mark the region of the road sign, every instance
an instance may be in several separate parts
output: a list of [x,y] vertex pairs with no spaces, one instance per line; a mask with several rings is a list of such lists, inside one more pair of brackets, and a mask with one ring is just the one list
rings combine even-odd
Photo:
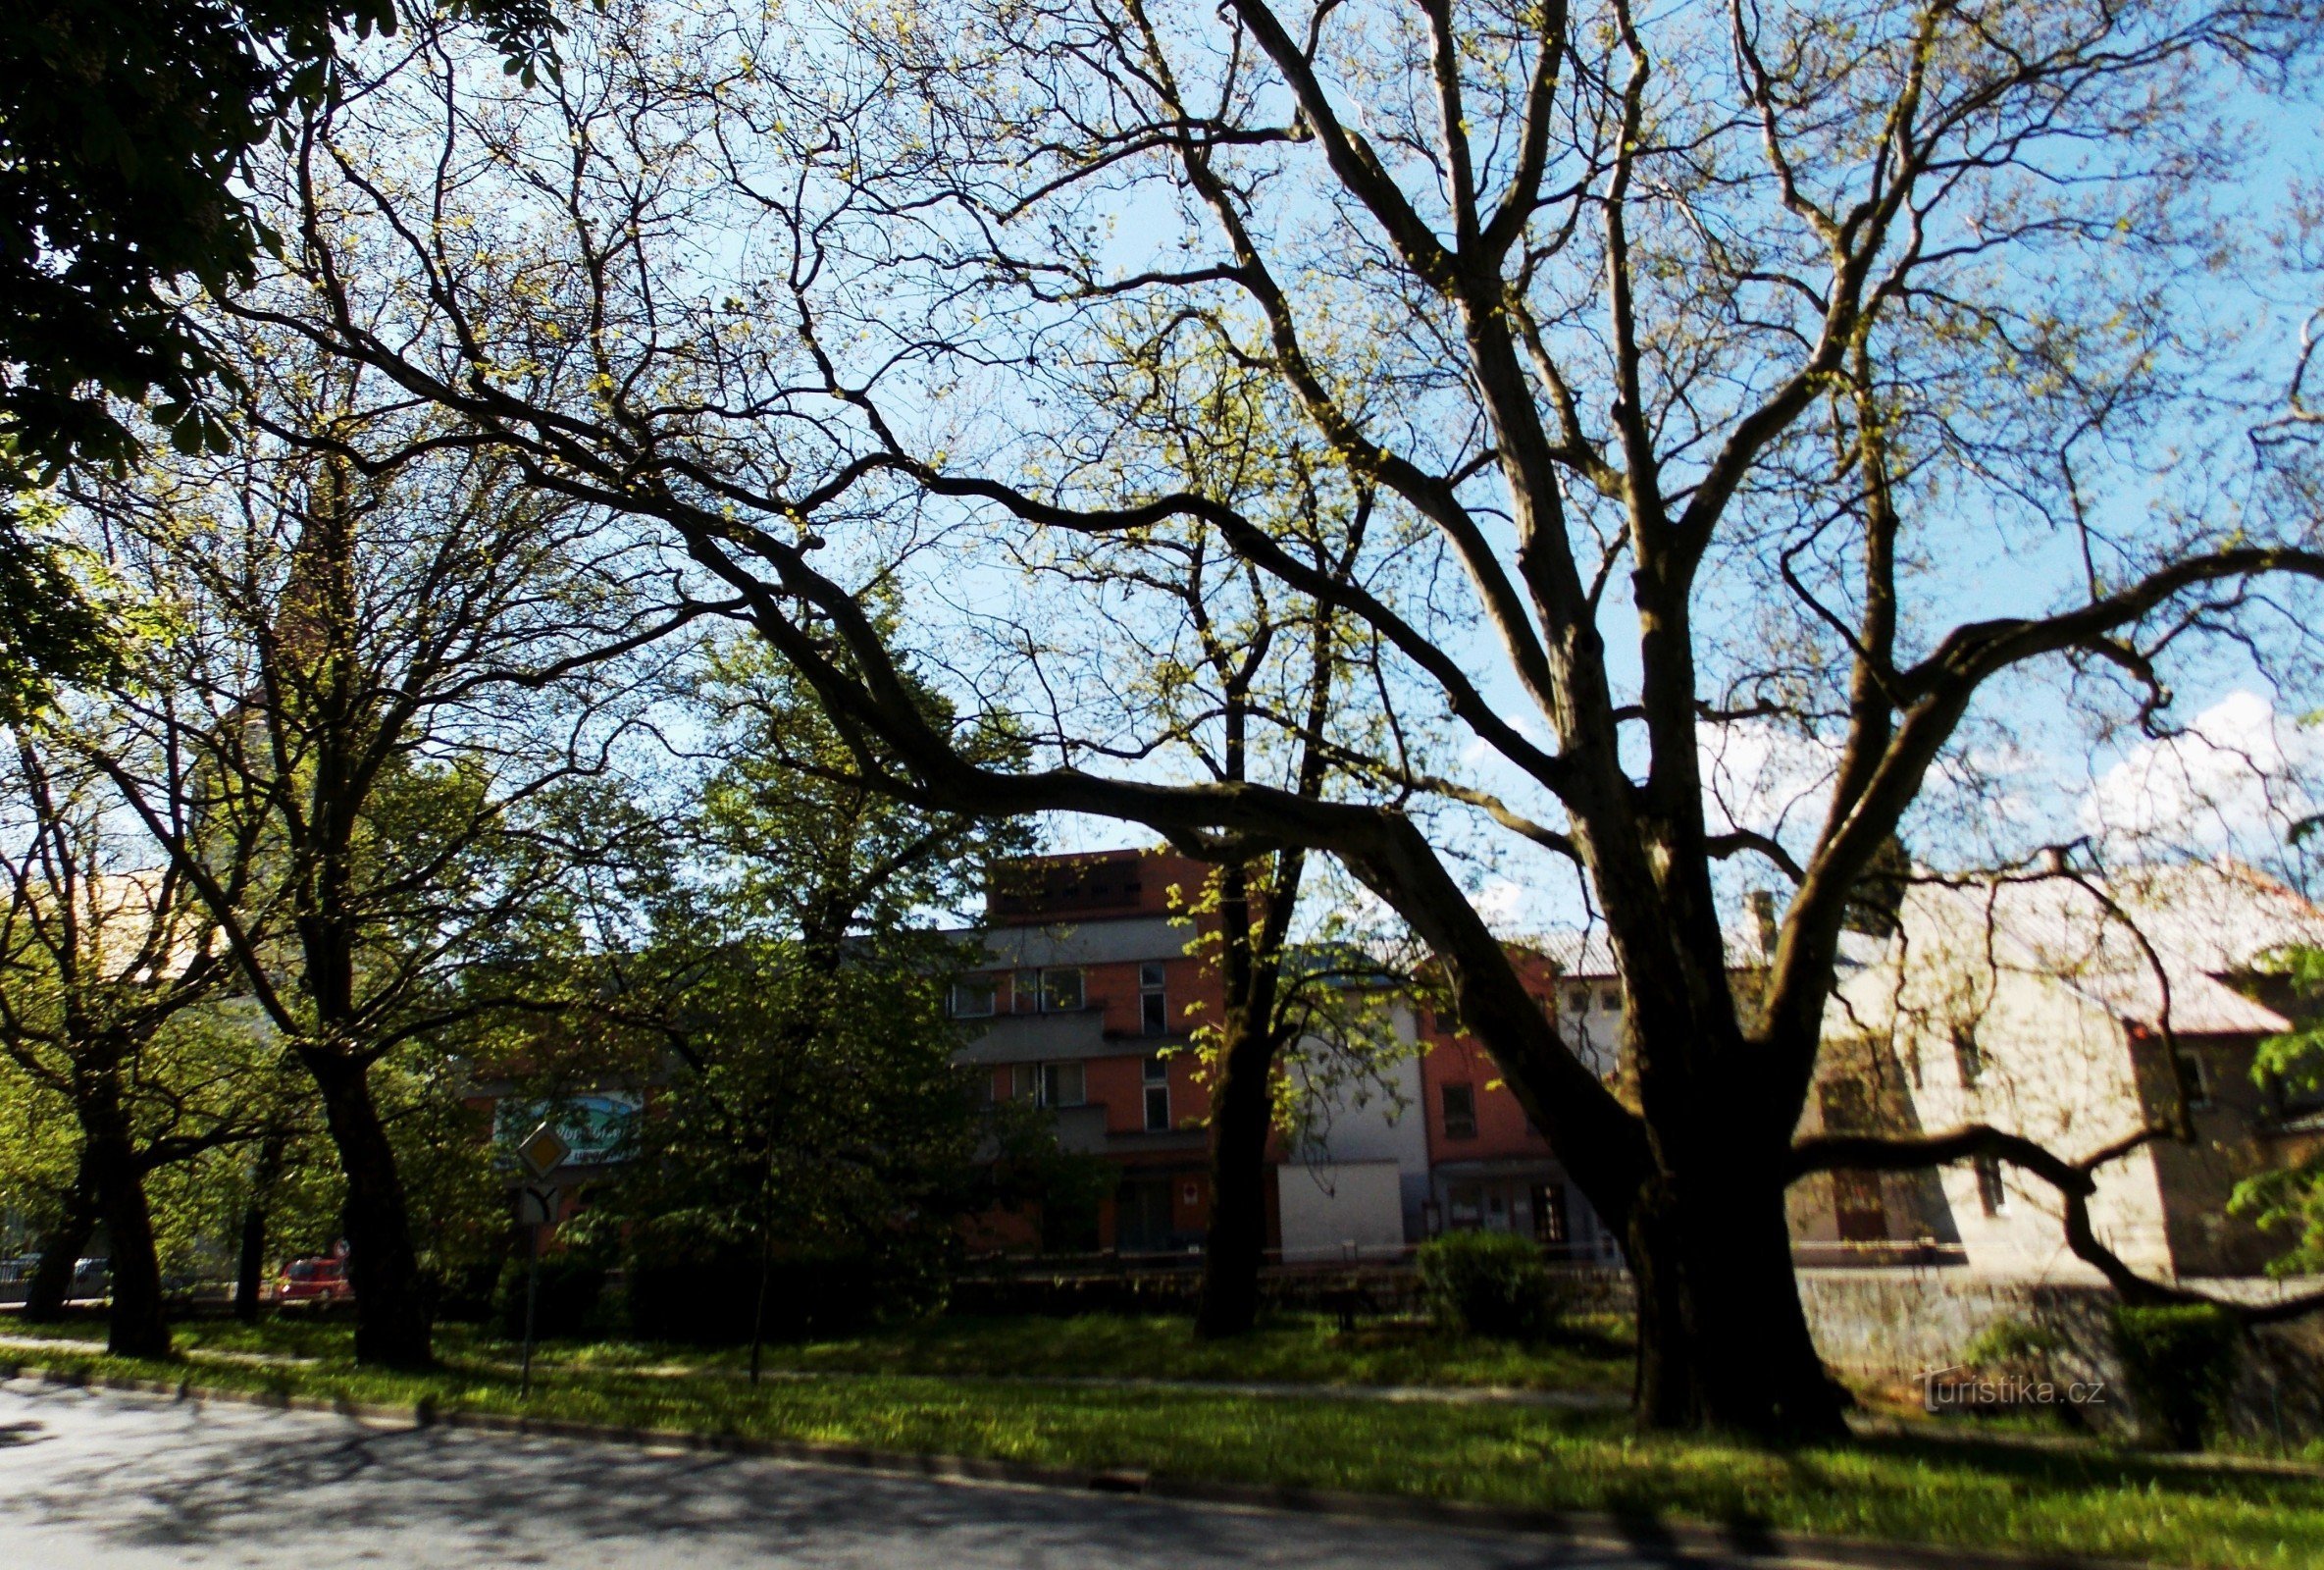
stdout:
[[549,1225],[554,1219],[553,1210],[555,1199],[554,1189],[522,1187],[518,1191],[520,1200],[519,1219],[521,1224],[536,1227]]
[[536,1177],[544,1177],[562,1165],[571,1153],[571,1146],[550,1124],[542,1123],[518,1145],[518,1155]]

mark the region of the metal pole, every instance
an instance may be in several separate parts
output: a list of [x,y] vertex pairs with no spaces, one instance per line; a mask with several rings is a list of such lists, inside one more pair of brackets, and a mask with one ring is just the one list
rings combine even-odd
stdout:
[[537,1298],[538,1265],[540,1251],[541,1224],[535,1221],[529,1228],[530,1243],[520,1390],[520,1398],[529,1397]]

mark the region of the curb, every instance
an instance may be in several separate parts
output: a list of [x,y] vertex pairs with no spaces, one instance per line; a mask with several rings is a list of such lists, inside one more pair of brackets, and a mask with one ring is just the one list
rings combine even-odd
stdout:
[[403,1429],[440,1428],[751,1456],[907,1477],[1124,1495],[1382,1523],[1547,1537],[1569,1547],[1642,1552],[1677,1563],[1700,1559],[1740,1559],[1773,1570],[2156,1570],[2159,1562],[2000,1552],[1818,1536],[1745,1525],[1712,1527],[1581,1511],[1565,1511],[1271,1485],[1251,1485],[1156,1475],[1133,1469],[1086,1470],[993,1459],[462,1410],[439,1410],[431,1401],[393,1405],[280,1392],[212,1388],[193,1382],[139,1379],[38,1365],[0,1355],[0,1376],[68,1387],[333,1415]]

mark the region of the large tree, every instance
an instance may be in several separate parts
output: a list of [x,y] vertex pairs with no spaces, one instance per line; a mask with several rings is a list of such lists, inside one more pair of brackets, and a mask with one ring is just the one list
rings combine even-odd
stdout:
[[[522,989],[466,983],[510,974],[503,943],[555,889],[572,853],[545,809],[559,793],[606,772],[640,707],[647,673],[631,655],[696,613],[648,551],[568,500],[523,491],[506,460],[446,438],[440,420],[365,407],[362,372],[243,340],[247,403],[233,449],[80,493],[86,524],[175,630],[151,646],[142,679],[123,704],[138,746],[91,751],[186,887],[201,900],[252,1001],[313,1081],[345,1182],[344,1221],[362,1361],[413,1366],[431,1360],[431,1299],[414,1242],[409,1199],[374,1073],[397,1050],[525,998]],[[229,886],[203,850],[221,822],[258,847],[248,878]],[[183,760],[166,770],[141,766],[152,756]]]
[[[395,31],[399,9],[389,0],[23,0],[0,14],[0,687],[92,674],[105,660],[105,618],[61,558],[31,488],[69,462],[122,463],[142,447],[129,409],[139,400],[186,450],[226,442],[221,394],[234,374],[186,309],[189,295],[249,282],[268,236],[239,183],[245,158],[289,108],[329,90],[339,35]],[[547,65],[557,23],[548,0],[453,0],[444,10],[476,19],[526,79]]]
[[[252,1095],[277,1054],[263,1024],[221,1001],[232,973],[204,902],[125,819],[112,788],[82,756],[86,737],[58,736],[61,716],[14,726],[12,766],[4,771],[11,803],[0,826],[0,1053],[23,1077],[15,1093],[50,1096],[70,1111],[78,1138],[75,1191],[45,1247],[36,1313],[70,1273],[90,1230],[100,1221],[111,1243],[110,1350],[123,1356],[166,1357],[173,1343],[163,1316],[162,1275],[146,1182],[155,1170],[258,1137],[264,1129],[263,1099]],[[236,841],[228,833],[203,837],[202,854],[222,886],[238,892],[248,871],[252,840]]]
[[[2310,514],[2267,511],[2233,445],[2237,314],[2214,300],[2252,257],[2226,203],[2265,129],[2265,67],[2307,36],[2306,17],[2229,4],[1420,4],[927,3],[866,21],[813,10],[774,21],[632,1],[590,26],[555,91],[525,100],[442,41],[381,65],[379,87],[320,111],[264,180],[298,238],[284,274],[243,305],[462,419],[547,492],[661,524],[731,590],[886,789],[948,811],[1078,812],[1142,823],[1226,863],[1299,846],[1335,857],[1427,943],[1455,1004],[1597,1211],[1624,1236],[1638,1285],[1643,1420],[1831,1433],[1840,1421],[1792,1281],[1784,1188],[1811,1166],[1957,1159],[1998,1135],[1795,1145],[1850,897],[1934,779],[1991,759],[1972,743],[2031,693],[2052,713],[2155,713],[2174,660],[2275,658],[2315,620],[2266,609],[2324,574]],[[1200,522],[1255,572],[1348,618],[1380,648],[1389,724],[1360,738],[1363,788],[1328,796],[1166,768],[1099,686],[1059,680],[1046,638],[978,638],[989,605],[1024,595],[1017,627],[1174,613],[1138,582],[1031,573],[1061,540],[1128,540]],[[1126,411],[1093,392],[1092,367],[1153,365],[1192,340],[1269,379],[1339,472],[1384,510],[1369,561],[1337,582],[1243,495],[1162,465],[1119,462]],[[1626,1073],[1604,1083],[1539,1007],[1465,884],[1463,857],[1499,844],[1533,885],[1560,868],[1602,920],[1623,973]],[[1707,805],[1728,743],[1794,747],[1819,763],[1813,811],[1787,833]],[[956,700],[1055,720],[1035,767],[989,767],[922,704],[908,670],[947,670]],[[1730,987],[1723,862],[1745,855],[1792,884],[1761,987]],[[903,582],[914,615],[897,627],[864,604]]]
[[[705,1271],[719,1275],[749,1334],[754,1382],[769,1326],[826,1322],[850,1287],[866,1295],[856,1312],[934,1302],[963,1215],[979,1195],[972,1165],[992,1121],[955,1058],[963,1030],[948,1014],[949,982],[965,955],[938,919],[983,890],[998,859],[1026,845],[1024,825],[910,807],[869,782],[803,684],[750,638],[706,647],[684,711],[700,732],[701,769],[669,823],[668,843],[628,873],[643,932],[608,936],[583,970],[599,978],[599,1010],[633,1050],[608,1053],[605,1037],[533,1061],[579,1073],[578,1089],[620,1074],[654,1091],[602,1216],[620,1221],[633,1258],[633,1300],[648,1315],[668,1315],[671,1281],[685,1299],[700,1298]],[[994,731],[963,745],[998,760],[1022,750],[1015,738]],[[771,1301],[780,1267],[790,1303]]]

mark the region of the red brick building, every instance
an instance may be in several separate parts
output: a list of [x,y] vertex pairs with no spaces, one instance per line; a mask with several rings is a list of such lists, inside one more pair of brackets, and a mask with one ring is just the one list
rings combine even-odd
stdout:
[[[1102,1206],[1092,1246],[1137,1253],[1197,1248],[1209,1221],[1208,1098],[1188,1048],[1194,1027],[1216,1020],[1224,998],[1215,969],[1186,951],[1212,921],[1185,916],[1211,871],[1205,864],[1164,853],[1120,852],[1031,859],[1013,868],[988,897],[987,923],[977,935],[992,963],[957,980],[952,1010],[964,1024],[982,1025],[960,1060],[987,1071],[994,1098],[1026,1100],[1053,1111],[1064,1149],[1101,1156],[1120,1168],[1119,1185]],[[1031,1228],[996,1220],[990,1230],[996,1242],[1031,1243]]]

